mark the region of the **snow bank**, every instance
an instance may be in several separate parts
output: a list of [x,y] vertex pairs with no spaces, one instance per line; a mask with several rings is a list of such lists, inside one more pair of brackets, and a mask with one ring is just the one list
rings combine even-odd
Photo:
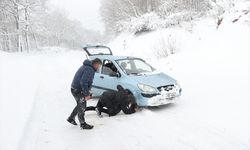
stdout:
[[37,83],[39,82],[39,78],[41,78],[39,74],[39,69],[37,65],[38,61],[35,57],[29,56],[23,57],[23,54],[12,54],[0,53],[0,78],[1,82],[0,87],[0,112],[2,121],[0,127],[0,139],[1,143],[5,143],[4,147],[1,147],[1,149],[16,149],[20,138],[25,127],[25,124],[32,108],[32,104],[36,93],[37,88]]
[[227,22],[236,22],[238,21],[242,23],[246,22],[249,23],[250,19],[249,15],[250,11],[250,1],[241,1],[243,2],[236,3],[234,7],[233,7],[222,16],[224,19],[224,23],[227,24]]
[[[74,68],[74,61],[67,59],[67,55],[72,56],[77,56],[81,57],[76,50],[76,52],[70,51],[60,48],[46,48],[46,50],[41,52],[25,53],[7,53],[0,51],[0,119],[1,117],[0,126],[0,150],[12,150],[19,149],[25,137],[28,130],[28,125],[31,120],[31,116],[33,115],[35,105],[40,98],[37,97],[45,97],[48,95],[42,95],[38,94],[42,91],[42,83],[53,84],[53,80],[50,80],[51,76],[55,74],[54,70],[60,66],[65,67],[70,63],[70,67]],[[56,57],[61,56],[62,61]],[[85,58],[83,54],[82,60]],[[70,81],[66,82],[70,85]],[[82,64],[80,62],[75,64]]]
[[123,55],[128,54],[132,56],[139,56],[146,59],[159,58],[166,57],[171,54],[180,52],[180,51],[186,44],[188,42],[192,41],[192,38],[190,33],[180,28],[169,28],[171,29],[166,29],[142,34],[138,36],[131,34],[127,33],[123,33],[110,43],[109,44],[109,45],[116,55]]
[[[250,131],[249,127],[250,125],[250,95],[249,91],[250,87],[250,28],[245,15],[240,21],[234,23],[229,19],[216,30],[216,21],[211,18],[204,19],[194,22],[194,26],[191,33],[177,28],[152,32],[138,36],[122,34],[109,45],[117,50],[119,55],[130,55],[144,58],[157,68],[169,74],[179,80],[183,89],[183,94],[180,103],[177,104],[182,107],[179,113],[186,111],[191,116],[202,122],[206,122],[210,128],[218,129],[215,134],[221,135],[221,138],[207,135],[203,135],[207,138],[196,139],[193,135],[199,134],[195,132],[188,134],[189,139],[195,138],[196,142],[192,141],[186,142],[194,149],[249,149]],[[176,42],[174,47],[178,47],[175,54],[167,57],[159,58],[156,52],[158,50],[156,46],[159,41],[158,37],[167,37],[174,34],[176,35]],[[165,39],[166,48],[172,44]],[[188,122],[192,122],[193,118],[188,118],[184,124]],[[175,134],[187,131],[176,131]],[[182,148],[178,144],[173,146]],[[203,143],[202,146],[197,143]],[[227,145],[225,141],[229,141]]]

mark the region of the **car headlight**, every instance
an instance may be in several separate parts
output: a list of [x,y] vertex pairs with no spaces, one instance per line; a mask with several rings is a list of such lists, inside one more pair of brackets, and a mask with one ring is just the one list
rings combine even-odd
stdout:
[[175,84],[176,87],[180,88],[180,85],[178,81],[176,81]]
[[142,92],[149,93],[156,93],[157,91],[154,87],[140,83],[139,82],[138,87]]
[[180,93],[182,92],[182,89],[178,81],[176,81],[175,86],[177,91]]

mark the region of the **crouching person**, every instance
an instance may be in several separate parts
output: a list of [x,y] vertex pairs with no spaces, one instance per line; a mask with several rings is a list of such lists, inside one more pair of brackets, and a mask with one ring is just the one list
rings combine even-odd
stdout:
[[78,70],[75,75],[73,81],[71,85],[71,92],[77,104],[70,115],[67,120],[68,122],[74,125],[78,125],[77,124],[75,120],[76,115],[78,116],[79,124],[80,122],[80,127],[83,129],[91,129],[94,127],[93,126],[86,123],[85,120],[85,113],[87,102],[87,101],[91,99],[91,95],[89,91],[90,91],[92,84],[95,72],[98,70],[102,63],[100,59],[99,60],[98,58],[91,61],[89,60],[85,60],[83,64]]
[[130,114],[135,113],[138,107],[135,100],[134,96],[127,90],[125,90],[122,86],[118,85],[117,87],[118,91],[107,91],[102,94],[96,106],[96,109],[98,116],[102,117],[102,112],[106,113],[110,116],[114,116],[118,114],[121,110],[122,111],[126,114]]

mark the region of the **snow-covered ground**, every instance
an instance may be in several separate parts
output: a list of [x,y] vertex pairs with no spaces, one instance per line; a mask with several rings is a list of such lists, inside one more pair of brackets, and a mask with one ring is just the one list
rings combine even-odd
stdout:
[[[85,58],[83,51],[55,51],[59,48],[54,48],[43,53],[15,54],[0,52],[0,150],[40,150],[61,149],[68,150],[91,149],[148,150],[153,149],[164,150],[168,149],[175,150],[250,150],[250,144],[250,28],[245,22],[230,23],[223,23],[217,31],[215,23],[210,19],[204,19],[195,23],[192,34],[179,28],[171,29],[166,29],[137,36],[125,34],[120,36],[109,44],[117,54],[130,55],[144,58],[155,67],[179,80],[183,90],[183,94],[177,103],[153,109],[145,109],[133,115],[120,115],[113,117],[98,118],[94,112],[87,112],[86,117],[88,122],[96,127],[92,131],[79,130],[79,127],[72,126],[65,121],[75,105],[75,102],[70,92],[70,84],[74,74]],[[178,43],[176,54],[170,56],[166,58],[159,58],[152,49],[159,49],[156,43],[170,36],[175,39],[170,42]],[[88,104],[93,105],[97,100],[92,100]]]

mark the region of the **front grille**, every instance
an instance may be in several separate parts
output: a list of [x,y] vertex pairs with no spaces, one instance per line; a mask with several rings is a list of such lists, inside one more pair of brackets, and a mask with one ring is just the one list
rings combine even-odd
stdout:
[[169,91],[170,91],[174,89],[174,85],[167,85],[165,86],[161,86],[157,88],[161,93],[162,90]]
[[150,98],[158,95],[159,94],[150,94],[142,93],[140,94],[144,97]]

